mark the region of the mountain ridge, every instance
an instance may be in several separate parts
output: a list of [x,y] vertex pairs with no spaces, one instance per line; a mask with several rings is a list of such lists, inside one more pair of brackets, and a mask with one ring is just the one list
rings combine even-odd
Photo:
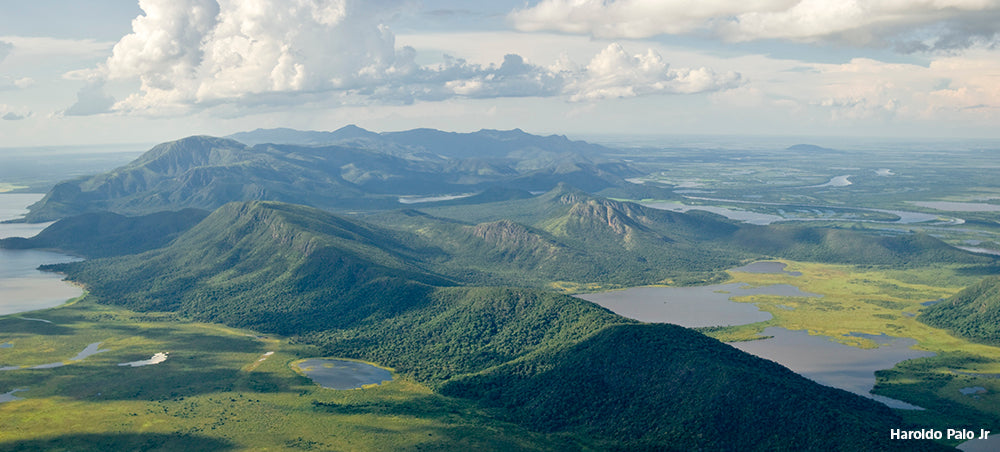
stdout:
[[[436,137],[451,133],[430,130],[397,136],[389,150],[354,142],[317,146],[278,144],[258,144],[250,146],[232,139],[196,135],[157,145],[128,164],[102,174],[60,182],[44,198],[30,207],[26,222],[49,221],[81,213],[107,211],[127,215],[142,215],[161,210],[178,210],[186,207],[211,210],[231,201],[269,200],[308,205],[329,210],[386,210],[400,207],[401,195],[436,196],[460,193],[486,193],[493,190],[545,191],[566,180],[592,192],[624,184],[624,179],[638,173],[628,165],[604,162],[586,155],[593,145],[561,138],[540,137],[517,131],[510,140],[496,138],[493,132],[478,134],[456,134],[457,144],[440,144],[441,148],[428,148],[425,135]],[[450,147],[462,148],[461,155],[443,156]],[[506,156],[510,149],[531,150],[523,155]],[[354,136],[367,132],[352,129],[343,133]],[[502,156],[490,156],[491,150],[502,149]]]

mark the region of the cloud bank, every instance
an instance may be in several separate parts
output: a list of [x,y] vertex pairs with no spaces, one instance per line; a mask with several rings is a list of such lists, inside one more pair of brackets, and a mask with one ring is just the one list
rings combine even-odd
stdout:
[[707,0],[696,2],[681,0],[543,0],[536,5],[513,11],[509,16],[515,27],[523,31],[551,30],[607,38],[643,38],[667,34],[707,34],[732,42],[772,39],[783,39],[806,42],[831,41],[859,46],[891,47],[902,52],[963,49],[976,45],[996,46],[1000,28],[1000,0],[880,0],[858,1],[798,0],[749,0],[745,1]]
[[[433,65],[416,64],[417,51],[411,47],[395,48],[395,37],[384,23],[387,17],[404,6],[405,0],[260,0],[252,2],[233,0],[139,0],[144,14],[132,20],[132,32],[121,39],[102,66],[88,73],[71,74],[73,78],[88,80],[77,101],[65,114],[92,114],[110,110],[153,115],[178,114],[223,104],[240,106],[285,105],[317,102],[328,104],[359,102],[398,104],[454,98],[535,97],[563,97],[574,102],[658,94],[688,94],[728,89],[743,83],[739,73],[717,74],[709,68],[672,69],[653,51],[631,56],[618,44],[608,47],[583,68],[560,61],[546,68],[511,53],[502,62],[484,66],[445,56],[444,62]],[[139,80],[139,89],[116,103],[100,89],[103,81]]]

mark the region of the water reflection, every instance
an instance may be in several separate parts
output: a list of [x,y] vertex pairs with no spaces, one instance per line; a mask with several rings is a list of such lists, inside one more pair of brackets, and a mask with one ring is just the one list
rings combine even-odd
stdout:
[[899,362],[910,359],[933,356],[935,353],[911,349],[917,342],[909,338],[895,338],[883,335],[874,337],[881,339],[878,349],[861,349],[834,342],[827,337],[810,335],[805,331],[793,331],[778,327],[769,327],[764,330],[764,335],[775,337],[764,340],[730,343],[734,347],[757,356],[775,361],[804,376],[822,384],[839,388],[879,401],[893,408],[908,409],[923,409],[916,406],[891,398],[870,394],[875,382],[874,371],[891,368]]

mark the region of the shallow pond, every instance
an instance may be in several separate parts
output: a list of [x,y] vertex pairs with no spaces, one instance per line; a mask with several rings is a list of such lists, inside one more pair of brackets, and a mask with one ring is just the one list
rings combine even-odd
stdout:
[[0,394],[0,403],[9,402],[22,399],[13,395],[16,393],[27,389],[22,388],[18,388],[20,389],[15,389],[10,391],[6,393]]
[[118,366],[125,367],[141,367],[158,364],[164,362],[168,359],[168,354],[165,352],[160,352],[155,354],[149,359],[135,361],[123,363],[119,363]]
[[392,380],[392,374],[387,370],[365,363],[338,359],[324,358],[314,358],[305,360],[293,365],[320,386],[325,388],[341,390],[352,389],[359,389],[366,385],[380,384]]
[[772,319],[771,314],[760,310],[753,304],[732,302],[729,298],[750,295],[774,295],[796,297],[819,297],[820,295],[803,292],[794,286],[786,285],[774,285],[754,288],[742,283],[730,283],[705,286],[689,287],[642,287],[609,292],[577,295],[577,297],[597,304],[625,317],[652,323],[672,323],[687,327],[726,326],[743,325]]

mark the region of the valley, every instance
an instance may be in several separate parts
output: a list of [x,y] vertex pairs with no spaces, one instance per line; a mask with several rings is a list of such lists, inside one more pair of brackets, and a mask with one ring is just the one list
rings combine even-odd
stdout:
[[[0,370],[0,417],[18,421],[0,437],[0,448],[75,448],[90,442],[116,448],[156,443],[216,450],[261,448],[369,450],[474,447],[505,450],[730,447],[752,441],[761,448],[928,449],[959,443],[890,442],[889,428],[986,428],[999,425],[1000,349],[988,342],[995,332],[967,327],[991,322],[973,316],[930,327],[925,317],[1000,268],[989,252],[970,253],[958,247],[992,250],[998,245],[995,211],[986,207],[1000,188],[980,171],[985,156],[977,151],[844,151],[805,146],[759,149],[615,148],[509,131],[454,134],[425,130],[385,135],[349,128],[326,134],[237,134],[253,146],[222,138],[194,137],[160,145],[124,167],[96,176],[56,184],[27,218],[59,221],[31,239],[5,239],[2,251],[56,249],[88,259],[49,266],[88,290],[68,305],[29,314],[50,324],[11,314],[0,319]],[[900,358],[869,368],[871,396],[893,407],[814,383],[781,367],[736,350],[767,344],[776,328],[852,349],[898,348]],[[693,324],[651,307],[619,315],[584,300],[659,288],[708,291],[725,299]],[[355,390],[322,389],[296,370],[294,363],[322,357],[353,360],[391,371],[391,379]],[[862,394],[867,383],[834,383],[773,355],[757,352],[815,380]],[[101,353],[63,362],[94,343]],[[288,144],[271,145],[252,136],[284,137]],[[649,294],[618,302],[635,310]],[[781,263],[780,271],[760,270],[759,260]],[[490,159],[468,152],[469,147],[493,150]],[[697,302],[699,295],[677,295],[682,302]],[[750,309],[726,321],[741,304]],[[57,369],[28,369],[59,362]],[[98,412],[88,425],[77,420]]]

